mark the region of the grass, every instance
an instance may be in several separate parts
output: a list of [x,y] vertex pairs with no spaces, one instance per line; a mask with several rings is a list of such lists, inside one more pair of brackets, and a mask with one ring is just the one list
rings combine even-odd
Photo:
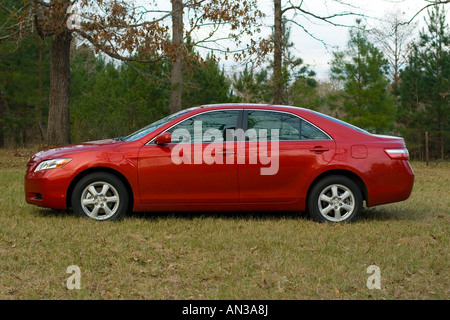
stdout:
[[[273,213],[169,214],[156,213],[134,214],[119,222],[98,223],[76,217],[70,212],[48,210],[25,204],[23,192],[23,178],[29,150],[2,150],[0,156],[0,299],[439,299],[446,300],[450,298],[449,263],[449,242],[450,202],[449,191],[450,163],[435,163],[428,167],[420,163],[412,163],[417,177],[412,197],[404,202],[367,209],[356,223],[342,225],[313,223],[302,214]],[[81,268],[81,290],[68,290],[66,268],[75,264]],[[381,289],[369,290],[366,285],[368,267],[374,264],[381,268]]]

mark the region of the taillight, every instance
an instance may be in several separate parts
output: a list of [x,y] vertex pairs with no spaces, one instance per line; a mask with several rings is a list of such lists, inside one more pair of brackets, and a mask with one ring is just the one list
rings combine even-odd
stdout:
[[405,148],[401,148],[403,149],[386,149],[384,150],[388,156],[392,159],[401,160],[408,160],[409,158],[409,153],[407,149]]

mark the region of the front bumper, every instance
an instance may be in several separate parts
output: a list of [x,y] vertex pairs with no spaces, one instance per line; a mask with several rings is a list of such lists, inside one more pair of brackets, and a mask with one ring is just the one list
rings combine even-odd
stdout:
[[71,180],[72,172],[68,171],[63,168],[58,168],[37,172],[27,171],[24,181],[25,197],[27,203],[43,207],[55,209],[67,209],[67,200],[66,202],[67,193]]

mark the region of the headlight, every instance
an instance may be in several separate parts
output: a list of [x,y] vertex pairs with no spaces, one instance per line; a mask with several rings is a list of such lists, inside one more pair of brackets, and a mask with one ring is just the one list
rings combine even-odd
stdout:
[[60,168],[64,166],[72,160],[71,158],[66,158],[68,159],[55,159],[43,161],[40,163],[34,171],[36,172],[49,169]]

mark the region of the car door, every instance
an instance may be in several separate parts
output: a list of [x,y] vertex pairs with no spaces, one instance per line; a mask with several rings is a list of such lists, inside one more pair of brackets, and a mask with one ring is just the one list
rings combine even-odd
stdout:
[[152,141],[140,149],[138,164],[138,174],[141,202],[145,204],[215,203],[223,203],[238,202],[238,189],[236,157],[235,151],[226,142],[226,131],[237,127],[242,115],[242,110],[218,110],[201,113],[182,121],[166,131],[171,133],[173,142],[163,145],[158,145]]
[[[244,128],[246,132],[246,137],[243,147],[246,152],[238,152],[238,176],[240,195],[240,202],[244,203],[265,202],[291,202],[299,200],[309,178],[323,166],[327,165],[331,160],[335,151],[335,142],[325,133],[314,125],[292,113],[266,110],[247,110],[244,114]],[[264,140],[264,130],[267,134],[266,143]],[[259,157],[255,162],[255,155]]]

